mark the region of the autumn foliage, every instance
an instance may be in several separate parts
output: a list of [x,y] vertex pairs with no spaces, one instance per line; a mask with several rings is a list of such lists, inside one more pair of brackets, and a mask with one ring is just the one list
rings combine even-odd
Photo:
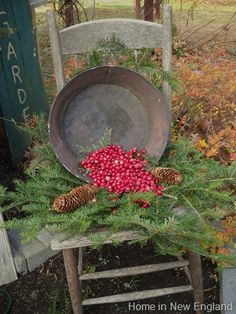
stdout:
[[[212,253],[216,253],[228,256],[228,254],[229,256],[234,249],[235,251],[236,246],[235,242],[236,236],[236,215],[232,215],[227,217],[221,221],[220,229],[219,230],[216,234],[216,238],[221,242],[221,245],[212,248]],[[224,265],[227,266],[227,264]]]
[[179,134],[186,134],[195,138],[197,148],[205,153],[207,157],[213,157],[226,164],[236,160],[235,147],[236,149],[236,125],[235,121],[236,109],[236,61],[230,58],[223,49],[214,49],[216,50],[202,51],[198,53],[185,54],[185,56],[175,61],[177,74],[181,83],[181,87],[175,93],[173,99],[174,104],[173,109],[176,126]]

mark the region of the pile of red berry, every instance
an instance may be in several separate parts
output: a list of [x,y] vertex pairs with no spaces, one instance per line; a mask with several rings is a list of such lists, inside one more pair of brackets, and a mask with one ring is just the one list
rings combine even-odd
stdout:
[[99,149],[87,155],[85,159],[81,161],[81,166],[88,170],[88,175],[93,181],[94,185],[104,188],[108,188],[109,192],[121,194],[131,192],[147,192],[151,190],[155,192],[157,195],[161,196],[163,192],[163,187],[157,185],[157,179],[152,176],[145,168],[148,162],[144,157],[146,150],[137,151],[139,150],[135,148],[128,151],[123,150],[121,145],[116,146],[114,145],[109,145],[108,147]]

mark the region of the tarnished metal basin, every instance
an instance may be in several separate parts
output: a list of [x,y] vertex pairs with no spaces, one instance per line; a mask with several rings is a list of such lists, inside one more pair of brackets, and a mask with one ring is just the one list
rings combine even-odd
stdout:
[[104,134],[106,128],[112,129],[112,144],[122,144],[124,148],[128,149],[133,147],[146,148],[149,153],[156,156],[158,160],[163,153],[169,136],[169,126],[170,116],[169,109],[166,105],[160,91],[153,86],[151,82],[141,75],[125,68],[113,66],[104,66],[95,68],[78,75],[68,82],[55,99],[50,112],[49,121],[49,133],[51,142],[54,150],[58,158],[65,167],[74,175],[88,182],[88,178],[79,173],[78,168],[78,161],[81,156],[81,147],[89,147],[98,142]]

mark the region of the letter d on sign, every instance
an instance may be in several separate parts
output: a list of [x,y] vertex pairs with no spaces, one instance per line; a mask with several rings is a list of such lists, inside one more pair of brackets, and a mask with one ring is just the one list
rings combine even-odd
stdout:
[[27,96],[25,90],[21,88],[19,88],[18,90],[17,88],[18,97],[20,104],[24,104],[26,101]]

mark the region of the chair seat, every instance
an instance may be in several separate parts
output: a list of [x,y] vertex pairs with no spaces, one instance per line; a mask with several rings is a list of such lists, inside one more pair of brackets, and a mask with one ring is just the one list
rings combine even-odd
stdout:
[[109,236],[108,233],[107,229],[97,229],[92,232],[86,236],[79,235],[67,240],[61,240],[62,235],[58,238],[59,237],[55,237],[51,242],[51,246],[52,250],[63,250],[67,249],[80,248],[92,246],[93,242],[91,239],[91,236],[97,235],[105,238],[104,242],[102,243],[107,244],[117,241],[121,242],[134,240],[138,240],[140,236],[137,232],[130,230],[123,231],[114,233],[113,234]]

